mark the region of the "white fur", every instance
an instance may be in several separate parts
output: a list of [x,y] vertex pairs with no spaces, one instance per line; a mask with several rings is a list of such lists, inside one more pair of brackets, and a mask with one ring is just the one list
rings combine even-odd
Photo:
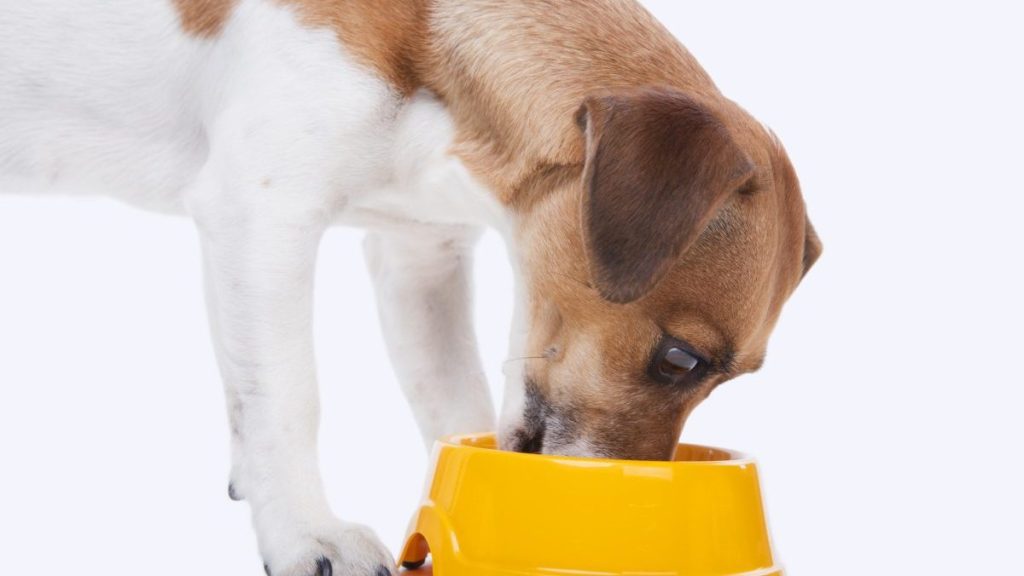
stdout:
[[[493,428],[494,415],[477,352],[469,314],[471,249],[481,226],[493,226],[509,236],[509,215],[446,151],[453,135],[446,108],[425,92],[404,100],[376,75],[354,63],[330,30],[305,29],[288,9],[264,0],[243,0],[217,39],[203,40],[183,34],[170,3],[133,0],[39,0],[0,4],[0,193],[102,193],[154,210],[194,217],[202,240],[211,327],[227,396],[233,437],[231,481],[236,492],[250,502],[261,551],[274,576],[312,575],[319,557],[329,558],[338,575],[375,575],[379,565],[392,566],[390,554],[369,530],[337,520],[330,511],[322,487],[316,453],[318,402],[311,327],[313,278],[317,246],[325,228],[333,223],[367,227],[366,254],[377,292],[382,325],[395,368],[428,445],[441,434]],[[510,363],[507,414],[516,414],[522,396],[521,363]],[[524,331],[521,296],[509,353],[521,357]]]

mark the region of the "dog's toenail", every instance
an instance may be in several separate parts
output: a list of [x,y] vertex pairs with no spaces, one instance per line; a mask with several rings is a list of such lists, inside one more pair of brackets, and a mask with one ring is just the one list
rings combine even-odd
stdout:
[[377,569],[375,576],[391,576],[391,572],[386,566],[382,565],[377,568]]
[[263,567],[266,574],[266,576],[271,576],[271,572],[268,565],[264,563]]
[[229,483],[228,490],[228,494],[230,499],[234,501],[240,501],[244,499],[235,489],[233,485]]
[[331,561],[324,557],[320,557],[317,562],[317,569],[316,576],[332,576],[333,570]]

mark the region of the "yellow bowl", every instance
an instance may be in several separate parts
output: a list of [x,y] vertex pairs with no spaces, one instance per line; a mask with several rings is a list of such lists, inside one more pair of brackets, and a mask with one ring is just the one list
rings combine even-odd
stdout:
[[774,559],[763,509],[756,466],[752,459],[726,450],[685,444],[678,445],[674,461],[662,462],[592,459],[516,453],[496,450],[494,435],[453,436],[435,444],[428,484],[421,507],[414,516],[398,563],[410,568],[422,564],[429,555],[434,576],[535,576],[641,575],[762,576],[783,574]]

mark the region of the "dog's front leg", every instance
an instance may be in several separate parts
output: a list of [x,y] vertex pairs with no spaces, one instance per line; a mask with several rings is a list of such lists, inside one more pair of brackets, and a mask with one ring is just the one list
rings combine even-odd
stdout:
[[255,203],[241,199],[227,204],[227,209],[205,209],[198,218],[207,276],[209,306],[219,362],[227,390],[234,437],[233,481],[238,495],[250,503],[261,552],[271,576],[388,576],[392,562],[389,552],[369,529],[337,520],[330,510],[322,485],[317,456],[317,435],[319,410],[311,325],[314,268],[317,249],[325,225],[318,211],[275,203]]
[[470,273],[473,247],[480,232],[469,228],[416,226],[413,230],[369,233],[364,244],[364,250],[375,288],[382,327],[394,369],[413,412],[427,447],[436,439],[446,434],[487,431],[494,428],[494,410],[479,356],[472,322]]

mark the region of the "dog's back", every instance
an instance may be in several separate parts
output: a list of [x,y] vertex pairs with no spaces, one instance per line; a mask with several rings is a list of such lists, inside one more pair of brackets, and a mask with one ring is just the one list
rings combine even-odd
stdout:
[[199,126],[204,94],[199,91],[199,77],[209,70],[212,45],[187,39],[178,28],[176,15],[170,3],[86,0],[79,2],[9,2],[0,7],[0,177],[9,182],[0,186],[4,191],[25,192],[59,189],[71,192],[96,191],[135,198],[139,202],[160,210],[175,210],[175,195],[202,165],[204,149]]
[[[382,158],[398,103],[393,86],[358,62],[358,55],[340,49],[335,31],[306,22],[302,11],[272,2],[152,2],[83,0],[79,2],[4,3],[0,8],[0,192],[30,193],[51,191],[107,194],[148,209],[176,213],[185,211],[183,192],[194,183],[209,161],[212,132],[238,130],[269,131],[316,124],[340,141],[332,156],[363,167],[358,174],[346,174],[346,182],[355,189],[388,179],[381,162],[369,163]],[[230,123],[231,117],[245,117],[245,126]]]

